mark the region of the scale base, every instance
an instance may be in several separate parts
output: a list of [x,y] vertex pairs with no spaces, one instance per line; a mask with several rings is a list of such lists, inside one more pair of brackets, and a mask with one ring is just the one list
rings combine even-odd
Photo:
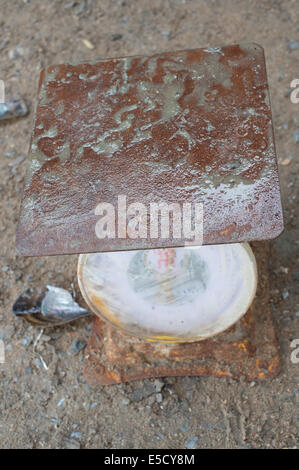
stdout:
[[280,362],[278,348],[270,309],[268,271],[268,255],[269,247],[267,243],[258,242],[252,246],[257,261],[258,273],[258,286],[256,298],[246,315],[234,325],[223,333],[210,339],[192,343],[177,343],[167,344],[147,342],[128,335],[110,326],[95,316],[87,350],[84,375],[90,385],[108,385],[148,378],[171,376],[213,376],[235,378],[243,377],[249,381],[260,379],[272,379],[280,372]]

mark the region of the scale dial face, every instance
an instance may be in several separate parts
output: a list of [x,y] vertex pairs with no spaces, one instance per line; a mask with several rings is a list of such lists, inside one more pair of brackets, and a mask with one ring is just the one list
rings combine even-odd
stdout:
[[257,283],[257,272],[255,258],[248,243],[196,247],[85,254],[79,256],[78,269],[78,277],[80,288],[85,299],[92,311],[116,327],[123,329],[129,334],[153,341],[166,342],[183,342],[198,341],[215,335],[227,329],[245,314],[252,302],[255,295]]

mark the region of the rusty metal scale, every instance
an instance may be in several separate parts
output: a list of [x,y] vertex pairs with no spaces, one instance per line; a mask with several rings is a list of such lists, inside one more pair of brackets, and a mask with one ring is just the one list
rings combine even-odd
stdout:
[[[18,253],[23,256],[35,256],[80,253],[79,282],[82,293],[90,308],[101,317],[95,316],[86,365],[86,375],[92,383],[117,383],[137,378],[168,375],[191,375],[210,374],[234,377],[243,375],[249,379],[273,377],[279,371],[279,357],[269,308],[267,276],[267,240],[277,237],[283,231],[283,219],[268,86],[263,48],[254,43],[171,52],[145,56],[104,59],[90,63],[54,65],[42,71],[39,84],[39,95],[31,143],[16,244]],[[222,327],[210,334],[185,337],[144,335],[113,318],[106,303],[99,298],[93,303],[88,294],[82,266],[88,260],[115,261],[116,270],[122,256],[135,259],[135,265],[141,267],[138,253],[146,253],[141,260],[150,259],[150,268],[154,267],[156,254],[164,250],[179,258],[190,241],[187,236],[174,237],[172,231],[165,237],[152,238],[149,231],[142,237],[128,237],[127,220],[121,220],[120,212],[115,211],[116,236],[99,238],[95,229],[99,216],[95,208],[102,202],[118,207],[120,197],[126,196],[126,206],[138,202],[149,208],[151,203],[163,201],[178,205],[202,203],[203,209],[203,247],[191,249],[214,252],[233,250],[249,253],[248,264],[250,268],[252,299],[249,294],[245,310],[234,313],[237,323],[222,323]],[[186,318],[192,310],[192,298],[185,306]],[[254,242],[257,268],[248,242]],[[196,291],[196,281],[192,279],[192,296]],[[256,268],[258,273],[258,286],[255,294]],[[134,287],[140,286],[133,272]],[[146,339],[159,341],[150,344]]]

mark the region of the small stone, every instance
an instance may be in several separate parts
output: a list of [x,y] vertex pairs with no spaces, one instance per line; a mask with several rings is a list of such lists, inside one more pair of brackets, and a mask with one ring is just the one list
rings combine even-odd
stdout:
[[288,41],[288,47],[290,51],[299,50],[299,42],[293,41],[295,40],[292,40]]
[[8,56],[10,60],[13,60],[18,58],[23,57],[26,51],[22,45],[19,45],[14,48],[8,51]]
[[110,34],[109,39],[112,41],[114,41],[122,39],[123,35],[118,33],[115,33],[111,35]]
[[81,15],[86,7],[86,0],[82,0],[80,4],[78,5],[77,6],[77,2],[73,2],[74,9],[74,13],[78,16]]
[[285,93],[284,93],[286,97],[289,97],[292,91],[292,90],[289,86],[285,91]]
[[156,404],[156,397],[153,395],[152,395],[148,398],[147,402],[148,400],[148,405],[149,407],[153,405],[155,402]]
[[165,384],[160,380],[156,379],[154,382],[154,384],[156,392],[161,392],[161,391]]
[[291,162],[292,161],[288,158],[283,159],[281,162],[280,162],[282,166],[286,166],[290,164]]
[[283,80],[285,76],[284,72],[282,71],[280,71],[279,76],[279,80]]
[[299,143],[299,131],[294,131],[294,135],[293,133],[294,137],[294,141],[295,143]]
[[93,44],[87,39],[82,39],[82,41],[85,46],[86,47],[91,50],[93,50],[95,48],[94,44]]
[[198,440],[198,438],[196,435],[195,437],[189,438],[185,443],[185,447],[188,449],[194,449]]
[[64,448],[69,449],[80,449],[80,443],[74,439],[64,438],[63,442]]
[[125,406],[129,404],[130,402],[131,401],[127,398],[125,398],[121,400],[120,403],[120,404]]
[[71,433],[70,436],[71,439],[75,438],[76,439],[81,439],[82,437],[82,435],[80,431],[75,431]]
[[287,291],[283,291],[282,296],[282,297],[284,300],[288,298],[289,296],[289,292]]
[[156,399],[157,403],[161,403],[163,401],[163,397],[161,393],[157,393],[159,394],[156,394]]
[[58,407],[61,407],[65,400],[65,398],[62,398],[57,404]]
[[15,156],[16,152],[14,151],[9,151],[5,153],[5,155],[7,158],[11,158],[11,157]]
[[72,351],[76,354],[83,350],[86,346],[86,342],[78,340],[75,340],[72,345]]
[[144,382],[142,387],[138,388],[131,394],[130,398],[132,402],[137,402],[142,400],[146,398],[155,393],[155,389],[152,383],[150,382]]
[[38,367],[42,367],[42,364],[40,360],[41,359],[35,358],[34,357],[33,361],[37,368]]
[[9,41],[8,40],[4,40],[0,42],[0,51],[4,49],[7,45]]

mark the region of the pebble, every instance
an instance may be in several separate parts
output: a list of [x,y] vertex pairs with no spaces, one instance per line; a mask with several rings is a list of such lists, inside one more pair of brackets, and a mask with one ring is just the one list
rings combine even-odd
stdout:
[[13,60],[21,58],[25,56],[29,58],[32,58],[34,51],[30,48],[25,48],[21,45],[17,45],[16,47],[9,50],[8,52],[8,56],[9,60]]
[[40,360],[41,359],[35,358],[34,357],[33,361],[37,368],[38,367],[42,367],[42,364]]
[[75,438],[76,439],[81,439],[82,437],[82,435],[80,431],[75,431],[71,433],[70,436],[71,439]]
[[289,50],[293,51],[295,50],[299,50],[299,42],[293,41],[295,40],[292,40],[288,41],[288,46]]
[[160,380],[156,379],[154,382],[154,384],[156,392],[161,392],[161,391],[165,384]]
[[289,86],[285,91],[285,93],[284,93],[286,97],[289,97],[292,91],[292,90]]
[[130,398],[132,402],[137,402],[142,400],[145,398],[146,398],[155,393],[155,389],[152,383],[150,382],[145,382],[142,387],[138,388],[131,394]]
[[289,292],[287,291],[283,291],[282,296],[282,297],[284,300],[288,298],[289,296]]
[[58,407],[61,407],[65,400],[65,398],[62,398],[57,404]]
[[93,44],[87,39],[82,39],[82,41],[85,46],[86,47],[91,50],[93,50],[95,48],[94,44]]
[[75,340],[72,345],[72,351],[76,354],[83,350],[86,346],[86,342],[78,340]]
[[294,141],[295,143],[299,143],[299,131],[294,131]]
[[74,12],[77,16],[81,15],[86,7],[86,0],[82,0],[80,4],[78,5],[77,6],[77,2],[73,2]]
[[161,393],[157,393],[159,394],[156,394],[156,399],[157,403],[161,403],[163,401],[163,397]]
[[63,440],[63,444],[64,448],[69,449],[80,449],[80,443],[74,439],[64,438]]
[[188,449],[194,449],[198,440],[198,438],[196,435],[195,437],[189,438],[185,443],[185,447]]
[[14,151],[9,151],[5,153],[5,155],[7,158],[11,158],[11,157],[15,156],[16,152]]
[[121,405],[125,405],[125,406],[129,404],[130,402],[131,401],[127,398],[125,398],[121,400],[120,403]]
[[279,80],[283,80],[285,76],[284,72],[282,71],[280,71],[279,78]]
[[111,35],[110,34],[109,39],[112,41],[114,41],[122,39],[123,35],[122,37],[122,34],[116,33]]
[[4,40],[0,42],[0,51],[6,47],[9,41],[8,40]]

